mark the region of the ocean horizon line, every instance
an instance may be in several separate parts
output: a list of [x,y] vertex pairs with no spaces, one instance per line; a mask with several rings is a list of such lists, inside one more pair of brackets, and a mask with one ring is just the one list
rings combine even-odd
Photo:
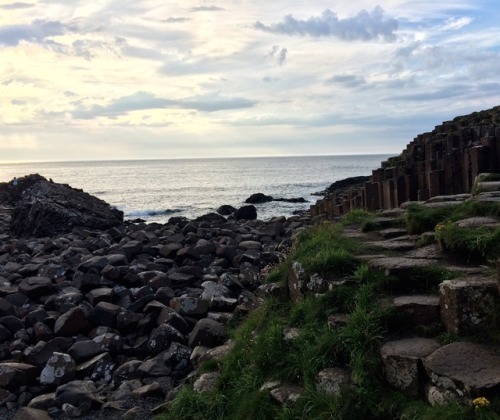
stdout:
[[71,164],[78,163],[114,163],[123,162],[174,161],[201,160],[227,160],[262,159],[296,158],[319,157],[342,157],[365,156],[395,156],[397,153],[383,152],[378,153],[359,153],[337,154],[325,154],[297,155],[293,154],[287,155],[265,155],[243,156],[228,156],[194,157],[181,157],[159,158],[140,158],[136,159],[132,158],[118,159],[103,159],[81,160],[61,160],[33,161],[29,160],[23,161],[0,161],[0,165],[14,165],[37,164],[56,164],[67,163]]

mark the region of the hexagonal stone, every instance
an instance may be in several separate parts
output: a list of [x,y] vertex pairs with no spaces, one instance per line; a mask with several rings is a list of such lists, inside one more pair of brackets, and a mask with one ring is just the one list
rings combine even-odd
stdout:
[[441,319],[447,330],[459,334],[476,334],[489,328],[492,326],[496,316],[496,308],[499,303],[499,299],[498,282],[492,279],[472,278],[464,278],[460,279],[444,281],[440,286],[441,304]]
[[429,355],[439,348],[440,344],[436,340],[424,338],[411,338],[388,342],[383,345],[380,351],[384,368],[385,376],[388,383],[397,389],[404,391],[412,395],[417,395],[423,384],[420,383],[420,376],[419,367],[423,358]]
[[408,296],[401,296],[394,298],[393,302],[396,309],[405,316],[405,320],[412,325],[428,325],[440,321],[440,300],[439,296],[421,295],[410,295]]
[[423,360],[424,366],[433,384],[437,386],[455,391],[460,396],[467,395],[474,396],[486,394],[500,385],[500,352],[498,348],[478,344],[469,342],[456,342],[442,347],[435,351]]

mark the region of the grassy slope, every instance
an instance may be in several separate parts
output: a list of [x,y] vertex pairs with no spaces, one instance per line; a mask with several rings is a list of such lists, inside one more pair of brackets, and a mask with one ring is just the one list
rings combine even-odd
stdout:
[[[202,371],[217,370],[222,374],[215,390],[204,394],[193,393],[191,386],[186,386],[170,404],[169,410],[161,419],[433,419],[454,419],[499,418],[500,407],[496,401],[490,409],[475,410],[471,407],[449,406],[432,408],[421,401],[414,401],[388,387],[382,379],[379,348],[385,337],[400,322],[386,306],[380,304],[389,279],[372,272],[364,265],[357,265],[353,256],[359,250],[360,244],[342,237],[342,225],[323,224],[302,234],[287,260],[271,274],[270,281],[286,281],[290,261],[300,261],[309,274],[317,272],[324,276],[348,279],[348,283],[318,297],[308,297],[298,304],[293,304],[286,298],[268,300],[231,333],[236,343],[234,350],[223,361],[204,364]],[[423,216],[421,208],[410,209],[407,222],[409,228],[423,231],[447,220],[456,220],[466,215],[491,214],[491,210],[466,207],[461,209],[433,212]],[[338,366],[350,371],[353,386],[334,398],[315,389],[315,377],[321,369]],[[280,406],[271,400],[268,392],[260,391],[262,384],[270,379],[297,385],[303,388],[303,395],[294,405]],[[348,313],[347,326],[330,331],[327,324],[328,315]],[[346,223],[361,223],[372,218],[368,214],[357,212],[349,216]],[[301,334],[293,341],[285,341],[283,331],[291,327],[298,328]]]

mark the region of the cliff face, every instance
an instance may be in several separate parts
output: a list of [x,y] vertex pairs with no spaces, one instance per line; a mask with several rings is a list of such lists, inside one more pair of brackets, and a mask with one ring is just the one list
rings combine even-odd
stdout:
[[345,191],[332,191],[322,200],[311,206],[312,217],[325,213],[330,215],[341,214],[355,208],[363,208],[367,210],[389,209],[398,207],[405,201],[424,201],[434,196],[466,193],[470,193],[474,178],[480,173],[491,172],[496,173],[500,172],[500,105],[489,110],[476,112],[466,116],[457,117],[438,126],[431,132],[418,135],[399,156],[393,157],[382,163],[380,168],[373,171],[371,179],[361,186]]

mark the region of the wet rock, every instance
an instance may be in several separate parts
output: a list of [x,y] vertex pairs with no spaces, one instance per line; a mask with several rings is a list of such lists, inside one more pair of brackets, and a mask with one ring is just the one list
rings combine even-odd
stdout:
[[238,209],[234,214],[235,219],[240,220],[255,220],[257,217],[257,211],[254,205],[248,205],[247,206],[243,206]]
[[233,214],[236,210],[236,208],[230,205],[223,205],[217,208],[217,213],[218,213],[224,216],[228,216]]
[[266,195],[262,193],[256,193],[254,194],[253,194],[245,200],[245,203],[252,204],[259,204],[273,201],[273,197],[271,196]]

